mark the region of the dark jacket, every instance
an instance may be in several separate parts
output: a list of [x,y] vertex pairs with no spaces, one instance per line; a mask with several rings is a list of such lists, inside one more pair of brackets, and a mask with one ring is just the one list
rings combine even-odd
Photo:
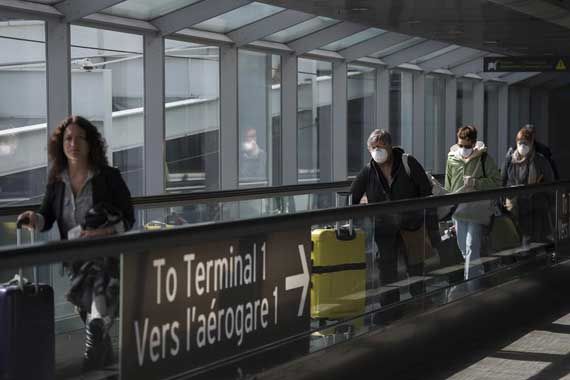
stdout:
[[[365,193],[369,203],[424,197],[432,194],[432,185],[420,163],[413,156],[408,156],[408,162],[410,169],[410,175],[407,174],[402,161],[403,150],[399,148],[393,148],[392,185],[390,186],[375,162],[371,160],[369,164],[364,167],[352,184],[351,189],[353,204],[358,204]],[[381,215],[376,217],[376,234],[390,234],[397,233],[399,229],[416,230],[421,227],[423,220],[423,210],[415,212],[407,212],[400,215]]]
[[[118,169],[106,166],[100,169],[98,173],[92,178],[92,182],[93,206],[102,202],[109,203],[122,211],[125,230],[131,229],[135,221],[130,192],[127,186],[123,180]],[[61,239],[66,239],[68,231],[64,230],[60,216],[62,215],[65,190],[65,184],[61,181],[56,181],[48,185],[39,212],[44,218],[45,223],[42,231],[46,231],[52,228],[53,223],[57,221]]]

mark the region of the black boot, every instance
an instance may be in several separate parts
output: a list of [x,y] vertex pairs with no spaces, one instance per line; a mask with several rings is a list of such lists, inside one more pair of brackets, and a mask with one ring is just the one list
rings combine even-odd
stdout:
[[88,371],[102,369],[105,364],[105,353],[106,353],[104,337],[104,323],[102,319],[96,318],[87,323],[86,328],[85,347],[83,363],[83,370]]

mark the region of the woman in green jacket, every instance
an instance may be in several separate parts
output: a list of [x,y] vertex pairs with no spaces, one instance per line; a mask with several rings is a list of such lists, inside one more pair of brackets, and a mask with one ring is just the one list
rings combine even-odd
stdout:
[[[500,173],[494,161],[487,153],[487,149],[484,143],[477,140],[477,129],[473,126],[469,125],[460,128],[457,134],[457,144],[451,147],[446,165],[445,188],[449,193],[458,193],[484,190],[499,187],[501,178]],[[458,245],[466,262],[465,273],[465,279],[469,278],[470,262],[479,259],[481,255],[481,245],[484,227],[489,225],[493,209],[490,201],[480,201],[459,205],[453,215],[457,237]],[[473,274],[481,274],[483,269],[479,266],[471,268]]]

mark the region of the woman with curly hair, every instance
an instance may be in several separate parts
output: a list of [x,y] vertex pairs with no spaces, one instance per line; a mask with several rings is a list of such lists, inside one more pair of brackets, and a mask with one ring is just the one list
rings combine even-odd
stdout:
[[[36,212],[27,210],[17,218],[23,221],[25,226],[40,231],[48,231],[56,221],[62,239],[97,237],[120,233],[130,229],[134,223],[134,215],[130,193],[118,170],[109,166],[106,156],[106,145],[102,136],[93,124],[81,116],[70,116],[63,121],[53,133],[48,144],[48,153],[51,166],[49,171],[47,188],[40,209]],[[99,258],[88,262],[78,260],[65,264],[71,280],[71,288],[66,296],[69,301],[76,306],[86,326],[86,335],[83,367],[86,370],[101,368],[113,361],[111,341],[108,333],[114,319],[118,313],[119,287],[119,266],[117,258]],[[93,224],[94,209],[106,216],[103,223]]]

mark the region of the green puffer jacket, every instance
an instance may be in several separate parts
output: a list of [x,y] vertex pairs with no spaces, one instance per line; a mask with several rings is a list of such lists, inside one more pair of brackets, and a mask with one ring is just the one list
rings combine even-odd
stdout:
[[[457,145],[452,146],[449,153],[446,167],[445,184],[445,189],[451,193],[461,193],[469,190],[464,189],[464,181],[463,177],[467,175],[475,177],[475,191],[485,190],[500,187],[501,183],[501,178],[500,173],[493,159],[487,153],[487,149],[483,142],[478,141],[475,146],[474,151],[471,156],[466,159],[460,156],[458,152],[459,148]],[[474,215],[472,219],[465,215],[459,219],[467,221],[480,222],[479,218]],[[484,165],[479,163],[484,155],[485,157]],[[483,165],[485,169],[483,174]]]

